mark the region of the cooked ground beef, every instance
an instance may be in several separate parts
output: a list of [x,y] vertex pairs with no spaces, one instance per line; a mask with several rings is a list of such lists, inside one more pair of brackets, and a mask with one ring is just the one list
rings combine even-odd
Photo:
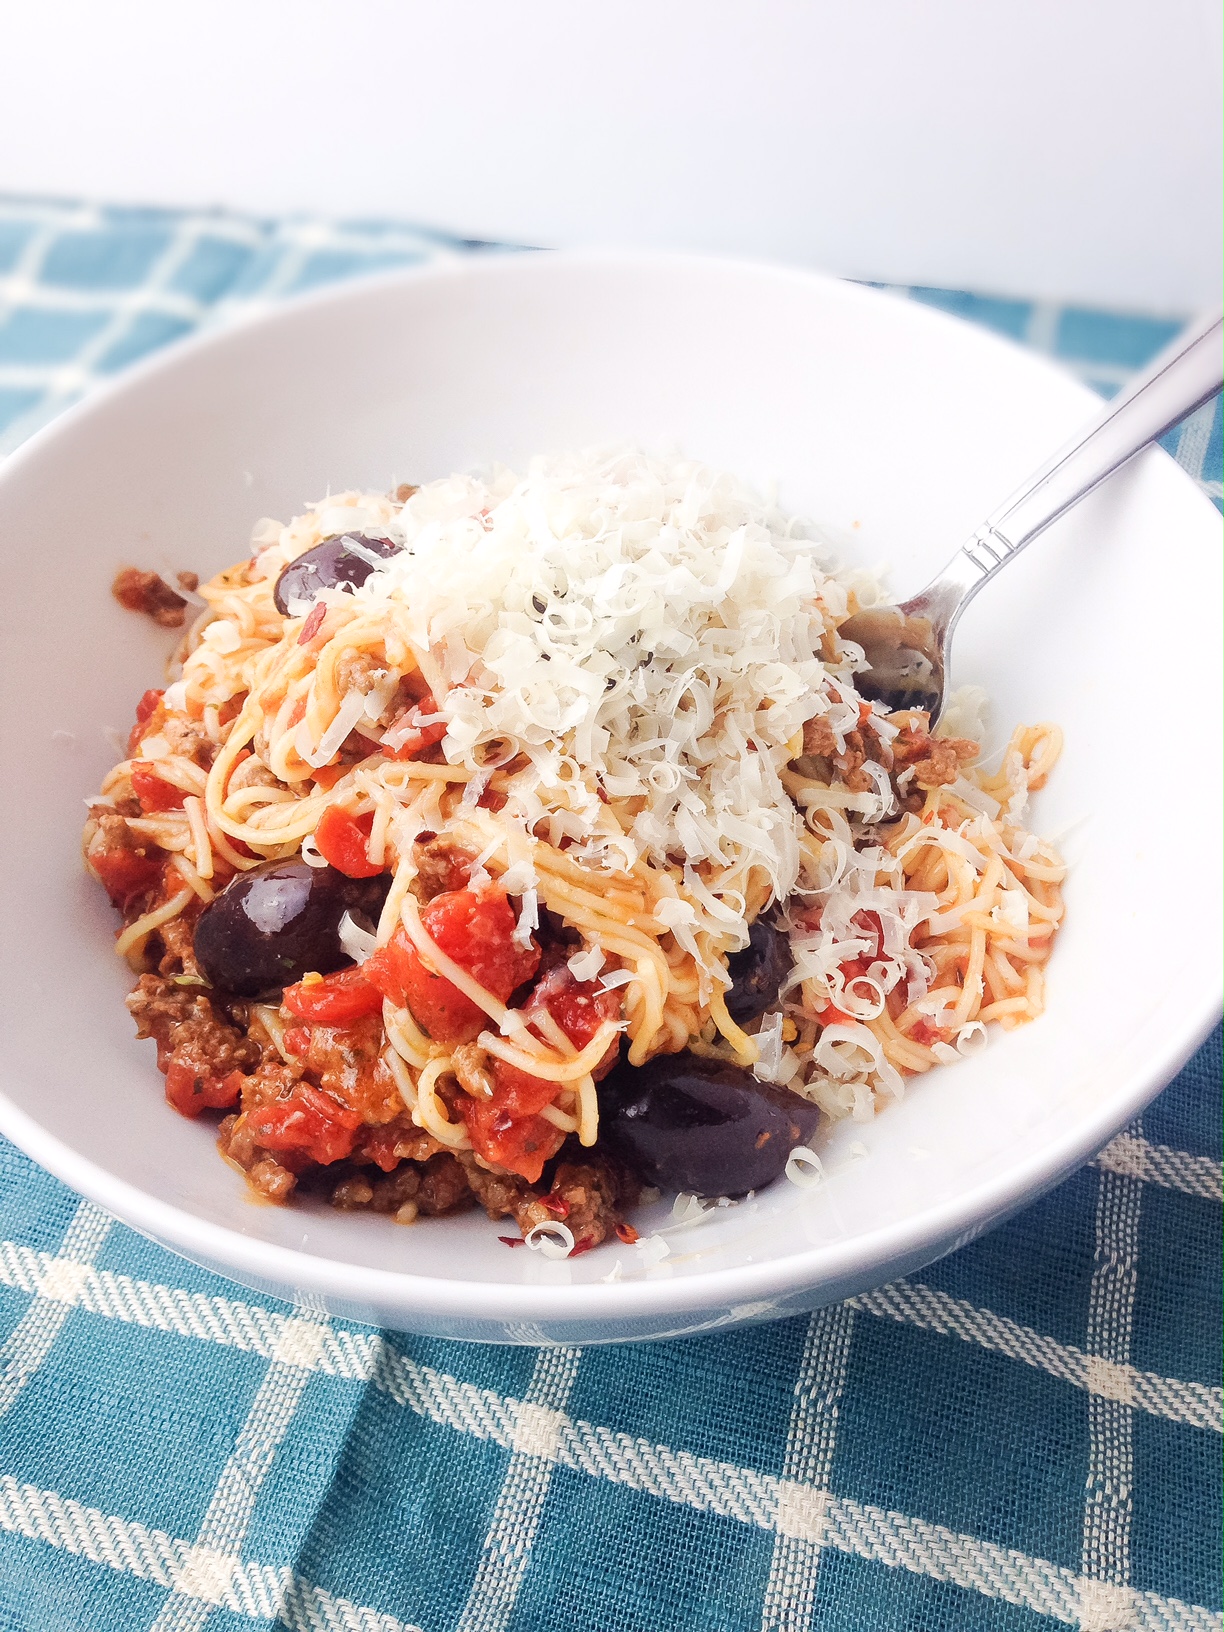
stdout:
[[977,757],[978,744],[962,739],[931,739],[928,754],[913,763],[914,780],[919,787],[928,790],[941,786],[951,785],[959,778],[963,764]]
[[387,669],[367,651],[351,648],[342,653],[336,664],[335,681],[338,692],[343,695],[354,688],[365,696],[387,677]]
[[516,1209],[536,1198],[537,1194],[525,1179],[499,1170],[489,1169],[472,1151],[461,1152],[459,1159],[465,1170],[467,1181],[478,1202],[483,1206],[490,1218],[515,1216]]
[[[876,784],[864,767],[871,760],[889,772],[899,801],[904,808],[924,802],[911,790],[926,790],[955,783],[963,766],[978,757],[979,745],[967,739],[931,737],[927,728],[927,716],[921,712],[909,716],[892,744],[883,742],[869,721],[844,735],[845,748],[839,748],[837,738],[823,715],[804,724],[803,754],[827,762],[827,775],[837,775],[852,792],[865,792]],[[897,787],[897,780],[906,770],[912,770],[905,789]]]
[[486,1168],[470,1151],[460,1154],[470,1187],[491,1218],[513,1217],[524,1235],[536,1224],[563,1221],[572,1231],[577,1249],[585,1250],[601,1243],[621,1225],[624,1210],[638,1201],[641,1185],[622,1164],[605,1155],[566,1146],[557,1160],[550,1185],[533,1187],[518,1177]]
[[249,1072],[259,1066],[264,1050],[240,1028],[199,987],[179,985],[159,975],[145,974],[125,1001],[136,1022],[138,1037],[156,1040],[159,1066],[164,1072],[172,1062],[185,1065],[198,1075],[219,1079],[236,1070]]
[[962,767],[976,759],[980,751],[979,744],[968,739],[931,737],[927,728],[927,715],[917,711],[905,720],[903,727],[893,742],[894,781],[903,780],[898,792],[903,807],[919,809],[925,801],[925,792],[936,787],[952,785],[961,773]]
[[423,1163],[444,1148],[428,1133],[414,1124],[402,1107],[390,1122],[368,1126],[360,1132],[350,1161],[359,1165],[375,1164],[385,1172],[393,1172],[399,1162]]
[[189,758],[205,769],[210,768],[216,756],[218,744],[214,743],[203,724],[181,715],[170,713],[162,719],[157,728],[159,733],[168,743],[171,753]]
[[164,976],[183,974],[195,977],[201,976],[193,951],[194,928],[201,904],[196,900],[177,917],[161,927],[156,937],[163,951],[157,965],[158,973]]
[[239,790],[250,787],[279,787],[280,783],[274,773],[259,758],[251,753],[242,758],[229,778],[228,787],[232,790]]
[[881,765],[887,770],[892,766],[891,752],[868,722],[844,735],[844,747],[839,747],[837,738],[824,715],[808,720],[804,727],[803,753],[829,762],[830,774],[836,773],[852,792],[865,792],[876,786],[875,780],[861,768],[870,760]]
[[[641,1185],[624,1166],[605,1155],[583,1151],[579,1161],[558,1162],[549,1199],[557,1198],[567,1208],[562,1218],[574,1235],[576,1248],[583,1250],[598,1245],[621,1224],[624,1210],[638,1201]],[[532,1223],[541,1221],[532,1209]],[[520,1227],[529,1228],[519,1217]]]
[[462,889],[467,883],[476,858],[448,835],[435,835],[414,845],[414,856],[418,869],[414,884],[414,894],[424,904],[442,893]]
[[125,608],[148,615],[160,626],[179,629],[184,625],[187,602],[156,573],[133,568],[120,570],[112,584],[112,593]]
[[808,755],[831,759],[839,752],[838,740],[824,714],[808,719],[803,728],[803,753]]
[[395,1215],[398,1222],[410,1223],[420,1216],[441,1216],[471,1209],[476,1203],[463,1168],[452,1153],[437,1153],[419,1166],[406,1163],[389,1175],[361,1173],[342,1179],[331,1191],[330,1204],[344,1210],[368,1210]]
[[477,1043],[463,1043],[454,1050],[451,1060],[451,1065],[456,1079],[465,1092],[477,1098],[491,1098],[494,1091],[493,1079],[487,1053]]

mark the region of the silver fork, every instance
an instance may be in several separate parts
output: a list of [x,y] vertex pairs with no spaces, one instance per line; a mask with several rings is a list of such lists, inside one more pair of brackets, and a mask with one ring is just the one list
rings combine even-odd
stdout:
[[857,613],[839,627],[839,637],[862,645],[870,667],[856,676],[856,686],[863,697],[882,701],[890,709],[927,709],[933,727],[946,701],[947,656],[954,627],[973,596],[1031,541],[1125,463],[1217,393],[1224,382],[1224,361],[1221,344],[1224,314],[1217,313],[1183,331],[1134,382],[1107,404],[1086,429],[1058,452],[978,526],[941,573],[918,594],[895,606],[876,607]]

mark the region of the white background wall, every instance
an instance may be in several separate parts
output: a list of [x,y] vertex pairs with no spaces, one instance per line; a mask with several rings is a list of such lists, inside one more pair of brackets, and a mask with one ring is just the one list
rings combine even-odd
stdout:
[[0,0],[0,191],[412,218],[474,235],[544,243],[613,242],[729,250],[818,264],[838,272],[1179,311],[1215,302],[1221,277],[1220,28],[1218,0],[525,0],[25,0]]

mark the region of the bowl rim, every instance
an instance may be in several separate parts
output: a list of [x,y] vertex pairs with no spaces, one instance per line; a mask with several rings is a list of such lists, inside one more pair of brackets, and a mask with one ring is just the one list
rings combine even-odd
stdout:
[[[1007,1170],[895,1222],[844,1240],[675,1278],[548,1284],[448,1278],[372,1267],[265,1241],[160,1200],[77,1152],[11,1100],[0,1080],[0,1131],[55,1177],[137,1229],[193,1260],[206,1259],[213,1268],[330,1297],[338,1304],[397,1307],[448,1320],[609,1322],[683,1315],[798,1293],[826,1282],[840,1298],[847,1283],[870,1284],[871,1265],[925,1262],[1039,1197],[1103,1148],[1178,1072],[1214,1027],[1224,1004],[1224,979],[1209,971],[1178,1033],[1146,1051],[1146,1063],[1124,1070],[1108,1100],[1070,1122],[1064,1132]],[[816,289],[856,302],[895,301],[915,323],[962,332],[966,320],[895,293],[812,270],[756,259],[670,251],[631,251],[593,247],[574,250],[517,251],[428,262],[363,274],[239,313],[170,343],[87,391],[0,462],[0,498],[10,480],[60,437],[152,380],[211,350],[242,342],[245,334],[296,322],[312,311],[355,304],[403,285],[553,274],[574,268],[635,272],[680,271],[743,274]],[[997,332],[972,325],[982,344],[1001,347],[1040,374],[1082,394],[1086,412],[1100,399],[1047,358]],[[1219,515],[1195,482],[1162,450],[1156,450],[1216,521]]]

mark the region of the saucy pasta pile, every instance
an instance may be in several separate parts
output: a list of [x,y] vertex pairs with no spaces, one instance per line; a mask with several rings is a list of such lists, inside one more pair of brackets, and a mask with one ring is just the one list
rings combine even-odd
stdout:
[[170,1103],[187,1116],[220,1113],[220,1150],[270,1200],[303,1193],[409,1220],[478,1204],[568,1254],[635,1231],[624,1216],[646,1186],[734,1197],[778,1178],[826,1116],[869,1118],[908,1078],[984,1045],[992,1021],[1005,1030],[1041,1014],[1045,966],[1062,913],[1060,857],[1024,826],[1029,795],[1044,784],[1061,748],[1054,726],[1021,727],[988,771],[971,737],[930,733],[924,714],[886,714],[855,690],[864,655],[837,630],[876,590],[870,575],[837,570],[823,542],[725,473],[618,451],[535,460],[527,471],[326,498],[289,524],[260,522],[248,558],[202,586],[173,682],[142,697],[126,752],[90,806],[85,859],[124,916],[117,947],[140,977],[128,1001],[141,1035],[154,1037]]

